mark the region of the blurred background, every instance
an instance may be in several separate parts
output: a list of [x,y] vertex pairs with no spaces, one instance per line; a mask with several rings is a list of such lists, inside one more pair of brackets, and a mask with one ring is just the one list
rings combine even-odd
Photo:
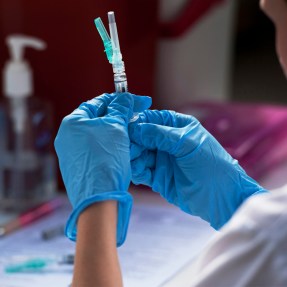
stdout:
[[[126,67],[129,89],[132,93],[151,96],[153,100],[153,108],[184,111],[183,107],[199,102],[238,103],[251,103],[286,107],[287,101],[287,83],[276,57],[274,42],[274,28],[269,19],[259,10],[259,0],[137,0],[74,1],[58,0],[41,1],[31,0],[0,0],[0,67],[2,71],[10,56],[5,40],[11,34],[23,34],[39,38],[46,42],[47,48],[43,51],[36,51],[27,47],[25,56],[33,70],[34,84],[33,96],[50,104],[49,112],[53,121],[50,139],[49,152],[53,153],[52,143],[62,118],[83,102],[105,92],[114,92],[112,69],[104,54],[102,42],[93,23],[94,18],[101,17],[107,27],[107,11],[115,11],[121,48]],[[4,89],[2,80],[0,84],[1,99],[4,103]],[[59,188],[64,188],[57,173]],[[1,153],[2,160],[5,151]]]

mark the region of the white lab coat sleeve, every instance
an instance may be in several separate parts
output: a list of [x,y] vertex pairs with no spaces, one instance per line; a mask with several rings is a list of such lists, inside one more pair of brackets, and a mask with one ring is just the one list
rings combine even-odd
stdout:
[[190,286],[219,287],[231,286],[235,287],[248,286],[287,286],[287,188],[285,191],[278,194],[267,194],[257,195],[249,199],[238,211],[233,217],[221,230],[210,243],[202,254],[195,263],[192,270]]

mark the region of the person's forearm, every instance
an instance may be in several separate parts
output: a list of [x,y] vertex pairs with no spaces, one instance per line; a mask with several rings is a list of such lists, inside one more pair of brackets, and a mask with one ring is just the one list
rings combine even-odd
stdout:
[[117,254],[116,241],[117,213],[117,201],[106,201],[102,202],[96,203],[89,207],[80,215],[77,226],[78,230],[76,247],[75,266],[72,287],[89,287],[93,286],[102,287],[118,287],[123,286],[121,272]]

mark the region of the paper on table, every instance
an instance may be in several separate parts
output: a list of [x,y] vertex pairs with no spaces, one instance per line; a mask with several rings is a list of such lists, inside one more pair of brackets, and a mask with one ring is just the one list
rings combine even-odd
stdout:
[[44,258],[53,256],[54,257],[72,253],[74,254],[75,250],[75,244],[67,239],[63,236],[50,241],[44,241],[41,237],[41,232],[54,226],[65,222],[70,211],[71,211],[69,205],[67,205],[53,214],[36,222],[35,223],[4,238],[0,239],[0,248],[1,252],[0,261],[0,287],[20,287],[37,286],[46,287],[51,286],[60,287],[62,286],[67,287],[71,280],[73,270],[71,266],[60,267],[58,272],[49,272],[44,271],[37,273],[28,273],[8,274],[4,273],[4,267],[13,259],[20,257],[28,258],[35,257],[39,257]]
[[193,259],[198,252],[202,249],[214,232],[207,224],[200,220],[189,215],[185,214],[181,211],[172,207],[166,207],[146,205],[138,205],[133,211],[133,216],[127,240],[123,247],[119,249],[119,253],[121,261],[124,278],[124,286],[130,287],[135,286],[140,287],[145,286],[162,286],[182,268]]
[[[214,232],[207,224],[196,218],[190,216],[172,207],[147,204],[135,204],[133,210],[127,239],[124,245],[118,249],[124,280],[124,287],[162,286],[189,262],[193,259],[196,254],[200,251]],[[41,238],[41,232],[46,229],[65,222],[70,211],[68,206],[48,217],[20,231],[0,240],[0,248],[1,252],[0,265],[0,287],[24,287],[39,286],[44,287],[49,286],[62,287],[67,287],[71,281],[72,275],[72,267],[59,267],[57,272],[49,270],[37,273],[15,274],[5,274],[3,268],[11,258],[16,255],[40,257],[62,255],[74,253],[75,248],[75,244],[64,237],[59,237],[50,241],[43,241]]]

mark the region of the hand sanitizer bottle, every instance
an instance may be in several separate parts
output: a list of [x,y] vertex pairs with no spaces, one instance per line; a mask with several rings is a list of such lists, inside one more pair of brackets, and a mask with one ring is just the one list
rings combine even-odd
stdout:
[[24,47],[31,47],[38,50],[45,50],[46,44],[41,40],[23,35],[12,35],[6,38],[6,42],[9,47],[11,58],[4,67],[3,82],[5,101],[2,111],[2,128],[0,135],[2,138],[0,141],[0,209],[20,211],[49,199],[55,194],[56,188],[56,174],[55,169],[56,163],[52,150],[53,146],[52,139],[52,118],[51,109],[49,105],[32,96],[33,94],[33,80],[32,71],[28,62],[23,59],[24,55]]

